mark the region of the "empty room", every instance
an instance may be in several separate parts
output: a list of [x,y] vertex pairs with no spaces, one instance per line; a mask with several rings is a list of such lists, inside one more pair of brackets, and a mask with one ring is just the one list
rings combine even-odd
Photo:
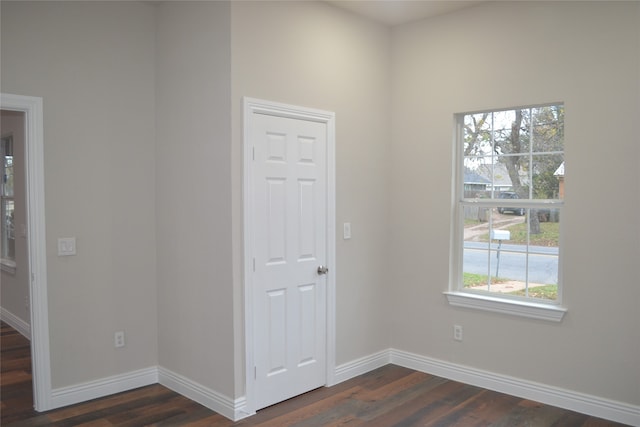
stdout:
[[[2,424],[65,425],[100,422],[104,425],[344,425],[640,425],[640,283],[636,269],[640,256],[640,136],[640,1],[234,1],[1,1],[2,272],[0,313],[3,323]],[[134,410],[126,392],[142,403],[155,396],[163,403]],[[30,401],[7,389],[15,382],[28,385]],[[10,362],[12,345],[28,362]]]

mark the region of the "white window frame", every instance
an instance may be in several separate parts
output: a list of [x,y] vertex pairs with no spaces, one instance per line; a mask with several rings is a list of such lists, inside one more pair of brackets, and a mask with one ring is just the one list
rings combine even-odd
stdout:
[[[505,203],[504,199],[463,199],[464,175],[464,157],[462,140],[464,135],[464,117],[471,114],[496,112],[539,107],[546,105],[558,105],[563,103],[553,103],[549,104],[461,113],[455,115],[454,164],[453,194],[452,207],[451,253],[449,290],[444,293],[450,305],[454,306],[494,312],[556,322],[561,322],[567,310],[562,304],[562,230],[560,236],[558,262],[558,298],[554,301],[547,301],[530,298],[515,298],[497,293],[483,292],[476,292],[463,289],[464,205],[476,204],[480,207],[496,208]],[[510,200],[509,205],[514,207],[535,208],[547,208],[558,209],[562,218],[563,200]]]

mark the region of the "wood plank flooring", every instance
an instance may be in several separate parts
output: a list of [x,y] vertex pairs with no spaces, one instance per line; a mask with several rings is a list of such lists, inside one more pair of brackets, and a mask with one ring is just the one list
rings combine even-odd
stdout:
[[91,426],[96,427],[119,426],[172,426],[215,427],[248,426],[272,427],[367,426],[376,427],[443,426],[544,427],[548,426],[571,427],[597,427],[622,425],[581,414],[452,381],[393,365],[389,365],[329,388],[322,388],[262,410],[252,417],[235,423],[204,407],[157,384],[99,399],[43,413],[37,413],[32,408],[31,369],[29,342],[3,322],[1,328],[0,392],[1,396],[1,425],[8,427],[55,426]]

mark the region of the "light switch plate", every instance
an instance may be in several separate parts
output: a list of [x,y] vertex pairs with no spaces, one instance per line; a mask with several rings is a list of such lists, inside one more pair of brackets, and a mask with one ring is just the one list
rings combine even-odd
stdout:
[[343,239],[345,239],[346,240],[351,238],[351,223],[347,222],[343,224]]
[[76,255],[76,241],[75,237],[70,237],[66,238],[58,238],[58,256],[69,256]]

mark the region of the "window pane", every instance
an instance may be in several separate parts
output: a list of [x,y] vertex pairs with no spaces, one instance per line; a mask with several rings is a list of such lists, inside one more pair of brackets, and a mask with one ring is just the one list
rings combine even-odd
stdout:
[[464,128],[463,132],[464,154],[466,156],[478,156],[489,155],[492,153],[491,130],[491,117],[489,113],[484,113],[482,114],[466,115],[464,118]]
[[465,164],[463,181],[464,189],[463,198],[491,198],[490,194],[492,186],[492,176],[491,157],[475,157],[471,158],[465,158]]
[[493,116],[495,151],[499,154],[515,154],[528,153],[530,140],[529,133],[529,110],[511,110],[507,111],[495,112]]
[[532,126],[533,152],[552,152],[563,151],[564,135],[564,107],[560,106],[547,106],[532,109]]
[[14,178],[13,155],[13,140],[11,136],[2,138],[2,154],[3,158],[2,179],[2,196],[13,197],[14,195]]
[[1,204],[2,222],[2,258],[13,260],[15,259],[15,244],[14,221],[14,201],[12,200],[3,199]]
[[563,168],[564,156],[561,154],[551,154],[547,155],[536,155],[532,157],[533,165],[533,187],[532,198],[537,199],[560,199],[560,187],[561,179],[563,187],[564,172]]
[[529,223],[530,243],[533,251],[537,250],[536,247],[555,248],[556,253],[559,245],[560,212],[558,208],[548,209],[537,208],[539,209],[529,209],[527,213]]
[[516,156],[499,156],[494,166],[494,188],[496,192],[495,198],[504,198],[498,193],[506,191],[514,192],[521,198],[525,199],[529,197],[529,170],[530,168],[528,155],[520,155]]
[[516,121],[516,110],[507,110],[505,111],[498,111],[493,113],[493,128],[496,132],[501,133],[505,131],[510,132],[512,124]]

